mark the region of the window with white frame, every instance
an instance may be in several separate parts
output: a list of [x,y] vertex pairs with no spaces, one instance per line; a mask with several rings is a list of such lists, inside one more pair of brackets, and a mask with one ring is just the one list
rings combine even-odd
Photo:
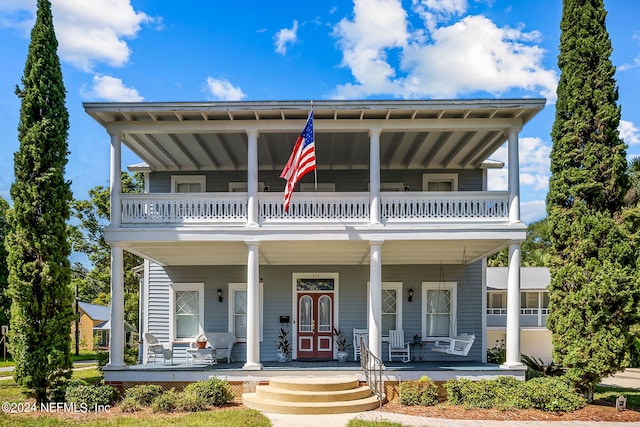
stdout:
[[[402,329],[402,282],[383,282],[381,285],[382,288],[381,292],[382,318],[381,333],[383,337],[389,337],[389,330],[396,329]],[[369,299],[370,295],[370,283],[368,283],[367,296]]]
[[[247,334],[247,287],[246,283],[229,283],[229,320],[228,318],[229,332],[234,334],[238,342],[246,342]],[[259,283],[259,304],[258,311],[260,330],[260,342],[263,338],[263,320],[262,316],[263,310],[263,284]]]
[[430,338],[455,336],[457,328],[456,320],[457,298],[457,282],[422,282],[422,331],[423,337]]
[[506,315],[506,292],[502,291],[489,291],[487,294],[487,314],[498,315]]
[[171,283],[170,302],[170,312],[171,326],[170,335],[173,340],[190,340],[195,338],[204,331],[204,284],[179,284]]
[[458,175],[450,173],[444,173],[440,174],[423,174],[423,191],[432,192],[447,192],[458,191]]
[[175,175],[171,177],[171,193],[189,193],[206,192],[206,175]]

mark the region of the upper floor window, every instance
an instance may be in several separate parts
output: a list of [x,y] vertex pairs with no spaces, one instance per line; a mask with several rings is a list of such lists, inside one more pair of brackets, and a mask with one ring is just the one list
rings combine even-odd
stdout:
[[189,193],[206,192],[206,175],[175,175],[171,177],[171,193]]
[[434,192],[447,192],[458,191],[458,175],[450,173],[444,173],[440,174],[423,174],[423,191]]

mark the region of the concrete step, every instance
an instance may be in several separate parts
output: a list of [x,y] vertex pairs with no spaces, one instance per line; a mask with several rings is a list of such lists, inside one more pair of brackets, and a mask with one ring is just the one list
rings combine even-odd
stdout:
[[281,377],[271,378],[268,385],[273,388],[288,390],[305,391],[313,392],[314,391],[332,391],[347,390],[359,387],[359,381],[357,377],[349,376],[325,377]]
[[347,390],[325,391],[309,391],[289,390],[270,386],[260,385],[256,387],[256,394],[259,398],[277,401],[298,402],[325,402],[348,401],[356,400],[370,397],[372,393],[368,386],[360,386]]
[[340,377],[287,377],[271,378],[269,385],[257,385],[255,393],[243,393],[243,402],[247,407],[266,412],[290,414],[330,414],[362,412],[379,407],[379,402],[367,386],[360,386],[358,378],[349,376]]
[[361,412],[375,409],[379,407],[379,403],[375,395],[368,398],[348,401],[332,402],[287,402],[265,399],[256,396],[256,393],[245,393],[243,396],[243,404],[249,408],[261,411],[274,413],[304,415],[307,414],[329,414],[352,413]]

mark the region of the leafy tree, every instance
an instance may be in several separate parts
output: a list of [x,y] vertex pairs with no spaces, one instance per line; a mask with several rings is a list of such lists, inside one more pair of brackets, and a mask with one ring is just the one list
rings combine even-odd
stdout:
[[[551,257],[550,250],[551,243],[549,236],[548,223],[546,218],[530,224],[527,228],[526,239],[521,245],[521,266],[532,267],[540,267],[549,266]],[[508,266],[508,247],[492,255],[488,260],[489,267],[504,267]]]
[[614,77],[615,70],[609,58],[612,50],[605,24],[606,11],[602,0],[564,0],[561,24],[560,54],[557,61],[561,72],[557,93],[556,113],[551,135],[552,141],[550,190],[547,197],[548,221],[553,253],[550,290],[550,313],[547,324],[552,333],[554,361],[567,368],[567,376],[591,401],[595,384],[604,376],[617,372],[627,366],[633,337],[629,327],[638,321],[640,296],[637,272],[637,236],[635,232],[637,213],[623,210],[625,196],[629,187],[626,171],[626,148],[617,131],[621,113],[617,103],[618,93]]
[[7,201],[0,196],[0,325],[8,325],[10,316],[10,306],[11,302],[7,295],[8,279],[7,252],[4,242],[9,230],[9,226],[7,220],[7,215],[10,207]]
[[31,39],[22,82],[23,88],[15,90],[21,101],[21,113],[18,128],[20,147],[14,158],[15,181],[11,187],[13,206],[9,216],[10,230],[6,241],[8,253],[9,281],[9,296],[12,300],[9,339],[10,350],[15,360],[14,378],[39,403],[48,401],[49,395],[62,379],[70,377],[70,329],[74,319],[73,296],[70,290],[70,267],[68,259],[70,252],[66,223],[70,215],[69,203],[72,197],[69,182],[63,178],[69,149],[67,143],[69,123],[65,102],[65,92],[49,0],[38,0],[36,21],[31,33]]
[[[110,300],[110,248],[104,238],[103,227],[109,223],[110,201],[109,188],[105,186],[98,186],[89,190],[89,200],[74,200],[72,204],[73,216],[79,221],[76,226],[71,227],[73,250],[86,254],[92,265],[92,269],[87,271],[80,266],[76,269],[78,273],[79,295],[80,300],[102,305],[109,304]],[[125,320],[134,325],[138,325],[138,279],[131,269],[143,262],[141,258],[125,251],[124,256],[125,286]],[[131,175],[126,172],[122,172],[122,193],[140,192],[144,189],[142,173]]]

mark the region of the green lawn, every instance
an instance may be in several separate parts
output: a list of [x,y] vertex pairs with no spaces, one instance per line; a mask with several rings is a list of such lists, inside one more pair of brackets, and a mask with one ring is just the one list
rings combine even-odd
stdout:
[[596,386],[596,389],[594,399],[606,401],[615,404],[616,399],[621,395],[625,396],[627,399],[627,409],[640,410],[640,390],[636,389],[628,389],[605,386]]

